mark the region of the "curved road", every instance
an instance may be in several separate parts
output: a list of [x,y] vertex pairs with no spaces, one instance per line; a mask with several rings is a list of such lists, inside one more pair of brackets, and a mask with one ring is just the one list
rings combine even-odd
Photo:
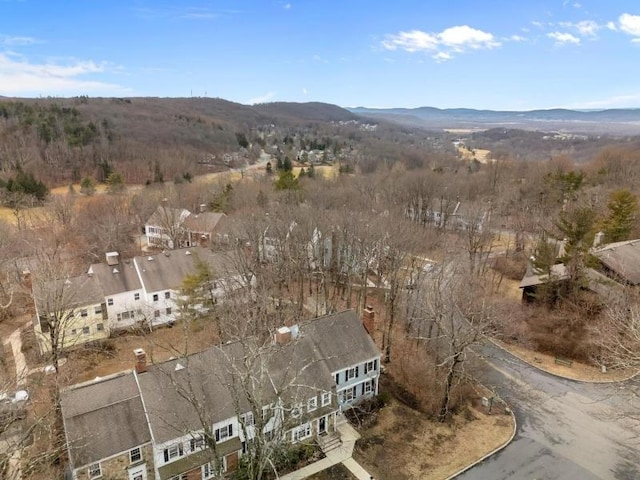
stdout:
[[559,378],[540,371],[496,347],[484,346],[481,353],[490,367],[477,373],[477,377],[493,388],[514,410],[518,424],[516,437],[505,449],[456,478],[462,480],[610,480],[640,480],[640,423],[630,417],[640,417],[640,405],[633,405],[634,392],[640,385],[637,380],[614,384],[587,384]]

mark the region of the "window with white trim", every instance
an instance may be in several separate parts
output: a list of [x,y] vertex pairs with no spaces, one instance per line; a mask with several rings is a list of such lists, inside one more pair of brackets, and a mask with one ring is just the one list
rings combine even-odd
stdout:
[[134,300],[136,301],[140,300],[140,293],[134,293]]
[[178,474],[180,475],[173,476],[168,479],[170,480],[187,480],[187,474]]
[[195,435],[194,437],[190,439],[190,451],[194,451],[203,449],[205,445],[204,437],[201,435]]
[[98,323],[97,325],[96,323],[96,329],[99,333],[100,332],[104,331],[104,325],[102,323]]
[[358,367],[353,367],[355,368],[348,368],[345,374],[346,378],[347,381],[356,377],[357,375]]
[[248,412],[240,416],[240,420],[242,424],[246,427],[252,426],[255,425],[255,420],[254,416],[252,412]]
[[102,313],[102,307],[100,306],[96,306],[94,309],[94,313],[97,315]]
[[165,463],[171,461],[184,455],[184,451],[182,443],[176,443],[164,449],[164,459]]
[[374,390],[373,386],[374,384],[373,380],[369,381],[366,381],[364,384],[364,392],[365,394],[369,394],[373,392]]
[[292,430],[292,441],[297,442],[305,439],[311,436],[311,423],[306,423],[297,427]]
[[309,398],[307,402],[307,411],[310,412],[316,410],[318,405],[317,402],[317,396],[315,396],[310,398]]
[[342,391],[339,394],[340,403],[347,403],[353,401],[356,395],[355,391],[356,387],[352,387]]
[[171,307],[167,307],[166,310],[166,314],[169,315],[173,312],[172,311]]
[[171,296],[170,291],[168,291],[164,293],[164,298],[166,299],[170,299]]
[[233,426],[234,425],[230,424],[228,425],[215,430],[215,438],[216,442],[222,442],[226,440],[228,438],[233,436]]
[[89,466],[88,471],[88,475],[90,479],[93,479],[98,478],[102,476],[101,467],[100,463],[94,463]]
[[117,314],[117,321],[127,320],[136,318],[135,317],[135,312],[133,311],[125,311]]
[[113,306],[114,302],[113,298],[109,298],[108,300],[107,298],[107,302],[108,306]]
[[364,373],[366,374],[371,371],[376,371],[377,369],[377,359],[366,363],[365,362],[364,369]]
[[88,315],[88,310],[86,309],[82,309],[80,312],[80,316],[83,317],[87,317]]
[[86,335],[90,334],[90,328],[89,326],[85,326],[82,328],[82,332],[85,336]]
[[142,453],[140,448],[138,447],[131,449],[129,452],[130,463],[133,464],[141,461],[142,459]]
[[322,406],[326,406],[330,404],[331,402],[331,392],[323,392],[321,398],[321,404]]

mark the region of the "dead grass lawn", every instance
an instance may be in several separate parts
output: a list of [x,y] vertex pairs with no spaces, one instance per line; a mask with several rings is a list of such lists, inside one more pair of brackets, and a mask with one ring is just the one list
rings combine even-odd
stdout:
[[421,479],[444,479],[504,444],[510,439],[514,428],[514,420],[510,414],[500,413],[488,415],[480,411],[484,407],[472,405],[479,404],[479,396],[467,406],[465,411],[455,416],[450,424],[442,424],[430,420],[423,414],[406,406],[395,399],[380,411],[375,425],[361,432],[363,438],[356,443],[355,459],[377,478],[400,480]]

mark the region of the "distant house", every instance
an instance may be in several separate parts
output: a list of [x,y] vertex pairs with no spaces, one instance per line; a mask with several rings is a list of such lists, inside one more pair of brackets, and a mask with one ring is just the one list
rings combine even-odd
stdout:
[[222,219],[227,216],[223,213],[205,212],[205,205],[201,205],[200,212],[195,214],[186,209],[169,207],[165,205],[160,205],[147,221],[144,228],[146,241],[148,246],[166,249],[182,248],[200,245],[209,245],[213,235]]
[[640,239],[617,242],[608,244],[594,248],[591,253],[595,257],[599,260],[601,269],[605,275],[623,284],[634,286],[640,285]]
[[[185,276],[197,273],[198,261],[208,265],[217,280],[211,293],[221,300],[232,291],[251,287],[252,280],[247,280],[235,269],[231,254],[219,253],[200,247],[193,247],[186,249],[174,250],[152,255],[137,256],[131,259],[121,260],[117,252],[106,253],[106,263],[91,264],[86,274],[77,277],[51,282],[46,291],[36,288],[34,296],[37,313],[35,327],[41,352],[50,350],[51,344],[47,319],[54,310],[50,305],[55,297],[58,317],[64,315],[65,334],[62,341],[57,342],[59,347],[66,348],[90,341],[108,337],[111,331],[130,327],[139,324],[151,327],[175,321],[179,315],[180,290]],[[64,313],[58,312],[63,305]]]
[[[283,327],[274,332],[272,340],[256,350],[257,359],[247,373],[252,377],[252,390],[241,390],[236,386],[238,368],[245,368],[248,350],[257,344],[255,339],[215,346],[196,354],[152,365],[147,363],[145,351],[135,350],[136,362],[133,370],[70,387],[61,393],[61,408],[70,467],[70,477],[75,480],[103,478],[129,480],[209,479],[215,476],[212,452],[203,437],[205,425],[214,438],[219,465],[225,474],[233,472],[257,435],[256,426],[261,424],[264,436],[274,443],[298,443],[334,437],[339,444],[339,424],[344,421],[341,411],[377,394],[380,371],[380,354],[357,315],[352,310],[320,318],[292,327]],[[260,400],[260,404],[251,403],[250,398]],[[184,398],[187,390],[193,401]]]

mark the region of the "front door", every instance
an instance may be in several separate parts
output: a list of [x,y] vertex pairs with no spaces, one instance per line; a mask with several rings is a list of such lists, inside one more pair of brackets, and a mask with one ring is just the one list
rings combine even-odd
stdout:
[[144,465],[140,465],[130,468],[128,472],[129,474],[129,480],[147,480],[147,478],[146,465],[142,464]]
[[318,433],[321,434],[326,433],[327,429],[326,423],[327,419],[327,418],[325,415],[318,420]]

